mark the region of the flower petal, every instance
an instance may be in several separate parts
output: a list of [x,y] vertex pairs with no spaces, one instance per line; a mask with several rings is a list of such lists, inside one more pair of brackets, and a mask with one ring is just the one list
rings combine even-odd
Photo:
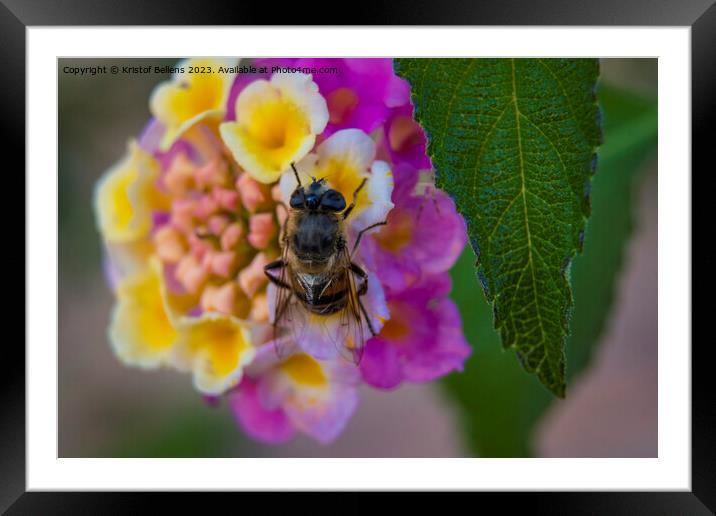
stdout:
[[402,106],[392,109],[389,117],[384,126],[383,145],[390,156],[392,162],[397,165],[405,163],[419,169],[432,169],[431,162],[426,152],[427,139],[423,129],[413,118],[413,106],[408,103]]
[[317,134],[321,133],[327,124],[328,118],[328,113],[325,100],[320,94],[317,86],[310,75],[299,73],[275,73],[271,79],[271,83],[281,91],[283,97],[289,100],[301,110],[309,114],[309,119],[310,129],[312,133]]
[[[353,173],[364,173],[369,169],[375,159],[376,149],[375,142],[364,132],[358,129],[346,129],[337,132],[320,144],[316,151],[319,159],[322,175],[332,184],[333,174],[342,175],[346,173],[346,169]],[[353,192],[344,192],[348,194]]]
[[391,59],[368,58],[364,59],[307,58],[283,59],[260,59],[259,64],[263,66],[290,66],[320,69],[335,68],[338,73],[318,73],[314,75],[314,80],[318,85],[322,94],[328,101],[330,116],[329,123],[323,134],[328,136],[341,129],[350,128],[357,128],[369,133],[376,129],[385,121],[391,107],[409,103],[409,84],[395,75]]
[[140,134],[139,139],[139,145],[147,152],[151,154],[159,150],[160,143],[166,130],[162,123],[153,116],[147,123]]
[[328,399],[321,403],[313,404],[309,401],[298,401],[296,397],[286,406],[285,411],[288,417],[298,429],[313,437],[322,444],[328,444],[334,441],[343,430],[359,404],[359,396],[355,389],[336,389]]
[[403,365],[403,372],[406,380],[412,382],[423,382],[430,381],[443,376],[453,371],[462,371],[464,362],[471,353],[471,349],[466,341],[462,331],[462,324],[459,312],[454,302],[447,298],[443,298],[433,308],[440,321],[434,340],[434,345],[421,349],[419,353],[415,353],[410,361],[405,361]]
[[203,394],[220,394],[239,383],[245,366],[256,356],[248,324],[236,318],[216,313],[205,313],[197,318],[184,317],[178,328],[176,351],[173,357],[174,363],[179,369],[193,371],[195,388]]
[[361,372],[366,383],[374,387],[382,389],[391,389],[396,387],[402,382],[403,374],[398,353],[396,347],[382,339],[378,338],[372,338],[367,344],[360,365]]
[[367,192],[367,200],[365,208],[354,217],[351,223],[352,227],[359,231],[373,224],[380,222],[385,221],[388,214],[394,205],[391,199],[392,193],[394,186],[394,182],[390,166],[385,161],[377,161],[373,163],[369,180],[366,186]]
[[447,273],[426,277],[418,284],[397,294],[392,293],[388,301],[391,317],[383,327],[379,335],[368,342],[364,358],[360,363],[361,372],[366,383],[378,388],[388,389],[393,388],[403,381],[419,383],[434,380],[454,370],[462,370],[463,364],[471,350],[464,338],[459,313],[454,303],[447,296],[452,285]]
[[[219,67],[229,68],[238,65],[239,58],[192,58],[179,62],[177,67],[182,70],[174,74],[172,80],[160,84],[154,91],[150,99],[150,111],[164,126],[166,130],[159,147],[166,150],[188,129],[201,121],[212,119],[216,122],[222,118],[225,112],[227,99],[236,73],[218,73]],[[212,73],[195,73],[188,70],[199,67],[211,68]]]
[[119,281],[124,277],[130,274],[136,273],[145,269],[150,258],[155,252],[154,247],[150,238],[146,238],[126,243],[105,242],[104,248],[105,252],[106,267],[105,270],[110,286],[114,289]]
[[264,406],[281,406],[294,427],[325,444],[333,441],[342,431],[358,405],[357,386],[360,380],[360,374],[355,366],[339,357],[334,360],[319,361],[304,353],[299,353],[290,356],[263,377],[259,385],[259,390]]
[[281,407],[269,408],[263,406],[259,397],[255,381],[245,377],[238,388],[230,394],[229,398],[232,411],[236,419],[248,435],[260,441],[276,444],[289,441],[295,434],[295,429]]
[[236,160],[253,178],[262,183],[271,183],[277,180],[290,164],[303,158],[313,147],[316,137],[324,128],[328,119],[326,103],[309,74],[274,74],[270,81],[258,80],[246,87],[240,94],[236,103],[236,122],[227,122],[220,125],[221,136]]
[[326,379],[326,393],[322,396],[317,395],[311,385],[306,383],[299,385],[294,381],[295,388],[284,404],[284,410],[296,428],[311,436],[322,444],[326,444],[335,440],[345,427],[348,421],[358,406],[359,398],[356,387],[360,378],[357,368],[340,357],[332,361],[316,362]]
[[98,227],[105,240],[109,242],[126,243],[148,237],[152,224],[152,209],[162,207],[164,203],[155,185],[159,172],[159,166],[155,159],[145,151],[134,141],[130,141],[126,155],[122,160],[105,173],[96,186],[94,198],[94,206]]
[[152,261],[151,265],[120,280],[116,291],[118,300],[114,310],[109,330],[109,336],[112,347],[119,358],[128,365],[135,365],[147,368],[154,368],[165,362],[171,353],[177,337],[177,332],[165,305],[162,293],[162,276],[156,261]]
[[[441,190],[435,190],[433,194],[428,194],[422,209],[419,225],[419,231],[416,235],[415,258],[421,262],[423,270],[433,274],[445,271],[452,267],[462,252],[467,242],[467,233],[466,224],[462,216],[458,213],[453,199],[446,193]],[[413,206],[420,210],[418,203],[414,199]]]
[[456,210],[454,202],[446,193],[440,190],[432,190],[421,196],[407,194],[402,185],[395,198],[396,205],[387,216],[388,224],[375,232],[370,239],[364,239],[361,249],[361,255],[369,268],[376,271],[382,282],[395,292],[409,287],[426,274],[437,274],[449,270],[460,255],[466,243],[467,235],[464,219]]

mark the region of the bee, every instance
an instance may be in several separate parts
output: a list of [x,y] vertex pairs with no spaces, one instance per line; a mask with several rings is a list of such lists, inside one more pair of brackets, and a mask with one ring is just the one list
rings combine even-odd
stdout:
[[353,247],[349,248],[346,227],[346,221],[354,209],[358,195],[368,180],[363,180],[354,192],[351,204],[347,205],[344,197],[339,191],[329,188],[325,179],[312,178],[310,185],[303,186],[293,162],[291,166],[298,184],[290,197],[288,213],[281,236],[282,257],[264,266],[264,273],[277,288],[274,319],[274,334],[279,356],[283,353],[280,346],[282,332],[299,338],[309,319],[321,325],[321,319],[331,316],[339,317],[338,329],[327,332],[339,352],[356,363],[360,362],[364,344],[364,321],[369,333],[375,337],[375,329],[361,299],[368,291],[368,274],[352,260],[362,237],[367,231],[387,223],[383,221],[370,225],[358,232]]

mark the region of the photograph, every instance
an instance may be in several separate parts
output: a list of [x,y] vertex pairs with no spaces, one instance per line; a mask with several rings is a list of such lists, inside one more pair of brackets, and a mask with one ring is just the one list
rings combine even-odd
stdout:
[[658,297],[658,58],[241,57],[179,56],[172,58],[57,58],[58,224],[58,458],[277,457],[659,458]]

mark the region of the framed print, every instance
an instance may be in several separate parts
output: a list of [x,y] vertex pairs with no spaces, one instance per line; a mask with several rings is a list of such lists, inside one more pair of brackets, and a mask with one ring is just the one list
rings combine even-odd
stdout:
[[[86,498],[39,491],[226,491],[281,490],[530,491],[525,503],[586,514],[597,504],[619,512],[636,505],[648,513],[707,513],[713,509],[713,446],[707,438],[714,402],[704,377],[708,361],[691,338],[691,223],[691,162],[703,158],[713,117],[711,68],[716,7],[696,2],[659,11],[637,1],[596,12],[586,3],[523,9],[516,4],[457,6],[452,13],[402,10],[407,26],[370,26],[363,12],[348,26],[250,26],[221,4],[168,13],[157,3],[132,16],[77,3],[4,4],[1,8],[8,86],[3,109],[11,128],[7,149],[26,148],[26,348],[24,377],[9,377],[2,507],[18,513],[89,508]],[[398,23],[398,4],[382,12],[382,23]]]

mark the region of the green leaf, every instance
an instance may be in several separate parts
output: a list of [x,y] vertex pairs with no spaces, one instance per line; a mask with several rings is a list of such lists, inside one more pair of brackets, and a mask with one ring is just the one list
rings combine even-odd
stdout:
[[584,226],[590,211],[589,191],[600,135],[599,114],[594,93],[598,72],[598,59],[397,59],[396,71],[411,83],[415,116],[428,133],[430,154],[436,173],[436,185],[450,193],[467,222],[470,241],[478,257],[477,272],[487,297],[493,308],[495,325],[506,348],[514,348],[526,371],[536,373],[543,384],[557,396],[565,397],[565,362],[564,345],[573,298],[567,278],[571,258],[581,249]]
[[[657,113],[655,100],[600,85],[598,92],[604,115],[604,144],[600,149],[599,169],[593,180],[592,201],[592,214],[587,226],[584,252],[575,258],[571,271],[575,303],[567,346],[567,373],[570,381],[587,366],[610,311],[615,286],[623,259],[624,248],[632,229],[632,189],[645,161],[654,154],[657,141]],[[472,286],[474,255],[468,248],[452,271],[453,295],[461,310],[466,338],[473,344],[474,351],[461,374],[447,376],[444,382],[446,393],[457,402],[470,447],[478,456],[501,457],[522,457],[531,455],[531,436],[536,423],[553,400],[547,391],[540,388],[535,378],[525,373],[510,354],[502,352],[499,346],[499,335],[491,328],[491,308]]]

